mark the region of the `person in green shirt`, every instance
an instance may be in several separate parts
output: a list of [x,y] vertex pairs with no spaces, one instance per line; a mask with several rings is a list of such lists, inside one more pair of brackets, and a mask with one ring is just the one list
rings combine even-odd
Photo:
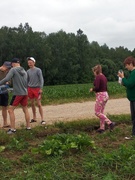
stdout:
[[129,72],[129,76],[126,78],[125,79],[124,72],[118,72],[118,76],[122,78],[122,86],[123,84],[126,88],[127,97],[130,102],[131,119],[132,121],[132,136],[130,137],[125,137],[125,139],[129,139],[134,136],[135,138],[135,58],[131,56],[127,57],[124,61],[124,65],[125,67]]

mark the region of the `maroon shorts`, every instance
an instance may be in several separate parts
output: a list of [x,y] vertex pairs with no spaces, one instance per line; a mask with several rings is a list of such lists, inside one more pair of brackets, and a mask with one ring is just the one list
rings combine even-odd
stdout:
[[18,96],[13,96],[11,100],[10,105],[14,106],[18,106],[20,104],[23,106],[27,106],[28,104],[28,96],[26,95],[16,95]]
[[41,88],[34,88],[28,87],[28,95],[29,99],[41,99],[41,94],[39,93],[40,89]]

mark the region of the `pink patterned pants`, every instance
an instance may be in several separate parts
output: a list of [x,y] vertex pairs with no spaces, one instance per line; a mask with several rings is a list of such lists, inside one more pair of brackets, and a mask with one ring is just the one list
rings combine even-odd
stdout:
[[96,99],[95,110],[95,114],[100,120],[100,129],[103,129],[104,131],[105,127],[105,123],[109,124],[108,125],[112,123],[107,117],[108,116],[104,115],[104,112],[105,106],[109,98],[108,93],[106,92],[100,92],[96,93]]

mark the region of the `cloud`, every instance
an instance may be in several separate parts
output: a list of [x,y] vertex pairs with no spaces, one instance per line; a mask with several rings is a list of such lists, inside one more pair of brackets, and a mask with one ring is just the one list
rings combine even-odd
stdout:
[[1,2],[0,11],[1,19],[0,26],[17,27],[20,23],[25,24],[27,21],[31,27],[32,27],[34,31],[43,31],[47,34],[52,32],[56,32],[62,29],[68,33],[71,32],[76,33],[79,28],[83,30],[84,34],[86,34],[90,42],[93,41],[97,41],[100,45],[105,43],[111,47],[115,47],[122,46],[126,47],[132,50],[135,47],[133,42],[135,42],[134,34],[135,30],[135,12],[134,14],[135,1],[133,0],[87,0],[41,0],[32,0],[34,1],[26,0],[5,0]]

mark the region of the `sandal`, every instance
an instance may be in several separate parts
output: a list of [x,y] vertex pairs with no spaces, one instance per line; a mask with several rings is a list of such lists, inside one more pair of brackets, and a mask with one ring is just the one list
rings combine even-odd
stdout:
[[100,128],[95,131],[99,133],[104,133],[105,130],[104,129],[100,129]]
[[46,123],[43,119],[41,122],[42,125],[46,124]]
[[38,122],[36,120],[32,119],[31,118],[30,123]]
[[5,125],[1,128],[10,128],[10,125]]
[[112,122],[109,126],[110,131],[112,131],[114,128],[116,124],[115,122]]

